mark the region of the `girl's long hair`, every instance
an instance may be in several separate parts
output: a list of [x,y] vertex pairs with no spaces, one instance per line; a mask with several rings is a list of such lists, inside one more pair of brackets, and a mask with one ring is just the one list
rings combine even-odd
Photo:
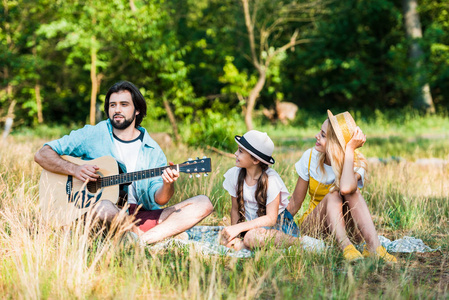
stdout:
[[[258,204],[258,208],[257,213],[258,217],[266,215],[267,187],[268,189],[268,176],[266,172],[268,165],[261,162],[259,162],[259,165],[262,169],[262,173],[258,180],[257,185],[255,193],[255,198]],[[245,209],[243,195],[243,190],[244,182],[247,172],[246,168],[241,168],[238,176],[237,187],[237,198],[239,217],[238,223],[244,222],[246,220],[245,215]]]
[[[326,148],[326,153],[319,153],[318,160],[318,165],[322,173],[325,174],[324,163],[328,154],[331,162],[331,166],[335,175],[335,182],[329,191],[340,191],[340,182],[344,161],[345,153],[342,147],[339,142],[336,134],[332,126],[330,121],[328,121],[328,127],[326,137],[327,137]],[[365,171],[365,179],[367,179],[368,167],[366,158],[356,149],[354,157],[354,166],[358,171],[358,168],[363,168]]]

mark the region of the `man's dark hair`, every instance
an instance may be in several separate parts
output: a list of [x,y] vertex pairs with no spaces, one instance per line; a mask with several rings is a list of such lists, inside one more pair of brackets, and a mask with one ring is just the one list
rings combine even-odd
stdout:
[[120,81],[111,86],[106,95],[104,106],[104,111],[109,119],[109,103],[111,94],[120,92],[121,91],[129,91],[132,97],[132,100],[136,110],[140,112],[136,117],[135,127],[138,127],[146,115],[147,109],[146,103],[144,97],[136,86],[130,82],[126,81]]

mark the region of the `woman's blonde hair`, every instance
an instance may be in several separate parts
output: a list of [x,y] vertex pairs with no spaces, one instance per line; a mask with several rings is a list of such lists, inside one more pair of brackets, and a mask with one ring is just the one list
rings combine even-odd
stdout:
[[[322,173],[325,174],[324,163],[328,155],[331,163],[331,166],[335,175],[335,182],[329,191],[340,191],[340,181],[344,162],[345,152],[342,147],[333,128],[331,123],[328,118],[328,126],[326,134],[326,149],[325,153],[319,153],[318,160],[318,165]],[[362,168],[365,170],[365,174],[364,178],[367,179],[367,174],[368,170],[367,161],[365,157],[356,149],[354,159],[354,166],[358,171],[358,168]]]

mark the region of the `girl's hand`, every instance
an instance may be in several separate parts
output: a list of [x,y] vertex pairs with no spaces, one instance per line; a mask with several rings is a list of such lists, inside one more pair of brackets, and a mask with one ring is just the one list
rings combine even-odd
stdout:
[[351,139],[347,144],[346,147],[346,149],[352,150],[352,151],[363,146],[366,141],[366,136],[358,126],[357,126]]
[[232,225],[234,226],[229,226],[224,228],[221,233],[221,242],[223,245],[227,245],[229,243],[241,232],[237,227],[236,225]]
[[229,248],[234,249],[236,251],[242,250],[242,249],[246,248],[243,241],[239,238],[237,237],[232,240],[226,245],[225,246]]

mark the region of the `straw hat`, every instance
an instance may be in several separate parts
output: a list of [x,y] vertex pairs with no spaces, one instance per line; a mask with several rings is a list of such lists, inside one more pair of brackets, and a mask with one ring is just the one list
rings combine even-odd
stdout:
[[345,150],[347,144],[352,137],[357,126],[353,118],[350,113],[346,111],[335,116],[332,114],[330,110],[327,109],[328,117],[341,146]]
[[235,140],[239,146],[243,148],[254,157],[259,160],[268,165],[271,165],[275,163],[275,159],[271,156],[274,150],[274,144],[265,132],[261,132],[256,130],[251,130],[246,133],[242,136],[236,135]]

